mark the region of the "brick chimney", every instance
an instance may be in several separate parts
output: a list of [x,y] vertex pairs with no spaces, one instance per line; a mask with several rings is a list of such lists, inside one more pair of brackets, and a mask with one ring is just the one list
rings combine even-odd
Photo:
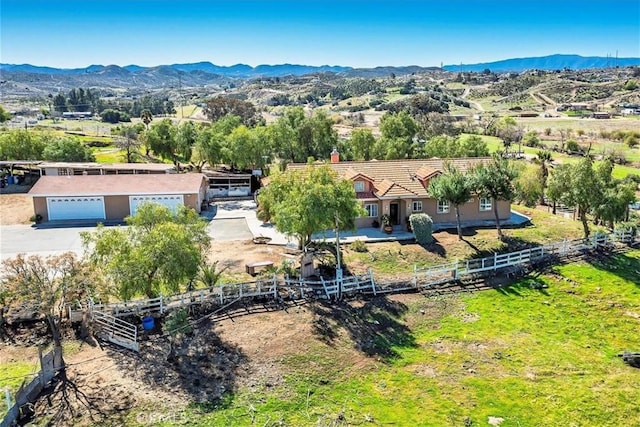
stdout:
[[331,163],[338,163],[340,160],[339,152],[338,152],[336,147],[334,147],[332,153],[331,151],[331,155],[330,159]]

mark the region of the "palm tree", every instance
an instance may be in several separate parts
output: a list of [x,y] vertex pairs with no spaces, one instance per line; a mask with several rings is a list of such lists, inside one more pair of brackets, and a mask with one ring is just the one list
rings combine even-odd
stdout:
[[534,162],[540,166],[539,175],[540,180],[542,189],[540,200],[540,205],[545,205],[545,191],[549,174],[549,167],[553,159],[550,151],[545,150],[538,151]]
[[[149,129],[149,125],[153,119],[153,117],[151,111],[147,109],[143,109],[141,113],[140,117],[145,126],[147,132]],[[145,152],[146,156],[149,156],[149,150],[150,152],[149,144],[145,142]]]

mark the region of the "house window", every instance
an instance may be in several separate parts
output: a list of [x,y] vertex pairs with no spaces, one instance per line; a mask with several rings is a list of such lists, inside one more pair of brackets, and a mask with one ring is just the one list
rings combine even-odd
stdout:
[[365,204],[365,206],[364,207],[367,212],[367,216],[370,217],[377,217],[378,215],[378,205],[376,204]]
[[356,181],[354,184],[355,193],[356,192],[364,192],[365,190],[365,183],[362,181]]
[[415,212],[422,212],[423,208],[422,203],[422,201],[413,201],[412,206],[412,211]]
[[448,213],[449,213],[450,209],[450,206],[448,201],[444,201],[440,200],[439,199],[437,209],[437,213],[441,214]]
[[479,201],[479,207],[480,211],[488,211],[492,209],[492,200],[489,198],[480,198]]

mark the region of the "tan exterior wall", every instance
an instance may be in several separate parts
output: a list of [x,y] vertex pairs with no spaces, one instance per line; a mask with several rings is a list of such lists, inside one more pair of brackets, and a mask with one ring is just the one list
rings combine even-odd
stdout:
[[[469,202],[460,206],[460,221],[488,220],[495,220],[494,210],[480,211],[479,198],[475,197]],[[423,211],[432,217],[434,223],[456,222],[454,206],[450,206],[449,213],[437,213],[437,201],[434,199],[425,199],[423,202]],[[498,201],[498,215],[501,220],[507,220],[510,216],[510,202],[502,201]]]
[[199,194],[189,193],[191,194],[186,193],[184,194],[183,195],[183,201],[185,206],[191,208],[195,210],[199,213],[201,209],[201,200],[199,196]]
[[380,221],[381,212],[380,209],[380,203],[377,201],[362,201],[361,204],[364,207],[365,204],[378,204],[378,217],[371,217],[367,216],[354,219],[355,225],[357,228],[367,228],[371,227],[374,220]]
[[355,178],[353,182],[354,182],[354,190],[355,188],[355,183],[358,182],[363,182],[364,184],[364,188],[363,192],[368,192],[373,191],[372,186],[372,184],[368,181],[364,179]]
[[129,196],[104,196],[105,206],[105,212],[107,220],[123,220],[125,217],[130,215]]
[[[380,200],[378,210],[379,216],[390,213],[390,203],[398,203],[399,211],[399,224],[404,226],[407,222],[408,216],[414,213],[426,213],[433,219],[434,223],[441,223],[456,222],[455,209],[451,205],[448,213],[437,214],[437,201],[434,199],[410,199]],[[460,206],[460,221],[491,220],[495,219],[493,209],[486,211],[480,211],[479,202],[479,198],[475,197],[469,202]],[[500,220],[507,220],[510,216],[510,202],[502,201],[498,201],[498,212]],[[358,218],[356,221],[356,227],[371,227],[372,218]],[[422,202],[422,211],[413,211],[413,201]]]
[[48,213],[46,199],[45,197],[33,197],[34,210],[34,214],[36,215],[40,215],[42,217],[42,221],[48,221]]

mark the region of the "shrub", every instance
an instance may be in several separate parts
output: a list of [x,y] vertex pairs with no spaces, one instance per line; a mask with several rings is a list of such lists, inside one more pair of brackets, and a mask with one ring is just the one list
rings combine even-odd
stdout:
[[350,249],[356,252],[362,253],[367,252],[368,252],[368,249],[365,242],[361,240],[356,240],[349,245]]
[[565,146],[566,151],[570,153],[581,153],[582,151],[581,147],[579,146],[578,142],[573,139],[570,139],[566,141]]
[[413,214],[409,217],[410,221],[411,227],[418,243],[422,245],[431,243],[434,240],[432,235],[433,231],[433,222],[430,216],[426,214],[423,213],[419,214]]
[[624,142],[628,147],[632,148],[638,145],[639,143],[638,137],[632,134],[629,134],[625,137]]

